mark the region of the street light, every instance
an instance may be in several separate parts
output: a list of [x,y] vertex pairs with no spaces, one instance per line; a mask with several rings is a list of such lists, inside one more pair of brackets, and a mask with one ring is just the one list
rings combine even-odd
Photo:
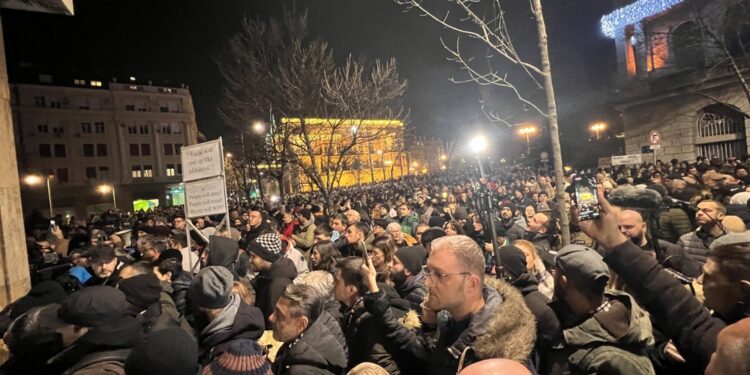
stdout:
[[225,156],[230,159],[233,157],[233,154],[229,152],[227,152]]
[[115,187],[112,185],[104,184],[97,186],[97,191],[102,194],[105,195],[110,193],[111,191],[112,196],[114,209],[117,210],[117,206],[116,197]]
[[526,125],[522,126],[518,129],[518,133],[523,136],[525,136],[526,141],[527,145],[527,154],[530,154],[530,136],[534,134],[538,131],[538,129],[535,125],[531,124]]
[[469,145],[469,146],[472,152],[476,153],[477,155],[482,152],[487,148],[487,142],[486,138],[482,135],[479,135],[470,140]]
[[599,122],[595,123],[590,126],[590,130],[594,131],[596,135],[596,138],[599,139],[600,137],[600,132],[605,130],[607,128],[607,124],[604,122]]
[[[497,254],[499,246],[497,239],[497,230],[495,224],[495,215],[492,208],[494,204],[492,200],[492,195],[485,191],[484,194],[479,194],[479,197],[486,198],[486,201],[482,204],[485,218],[489,221],[492,236],[491,241],[494,253]],[[481,179],[485,179],[486,175],[482,165],[481,154],[487,149],[488,143],[486,139],[483,135],[479,135],[470,140],[469,145],[471,151],[475,154],[480,173]]]
[[33,175],[28,175],[23,178],[24,183],[29,186],[34,186],[38,185],[42,183],[42,181],[46,180],[46,184],[48,196],[48,200],[50,217],[54,216],[53,204],[51,192],[51,187],[50,180],[54,177],[50,175],[46,176],[46,178],[41,176],[31,174]]
[[264,123],[260,121],[257,121],[252,124],[252,131],[256,133],[261,134],[265,132],[266,128],[266,127]]

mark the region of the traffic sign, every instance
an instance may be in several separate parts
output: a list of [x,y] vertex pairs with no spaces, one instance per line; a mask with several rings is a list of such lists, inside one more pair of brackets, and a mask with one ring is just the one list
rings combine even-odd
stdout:
[[649,140],[651,145],[660,145],[662,140],[662,133],[656,130],[652,130],[649,134]]

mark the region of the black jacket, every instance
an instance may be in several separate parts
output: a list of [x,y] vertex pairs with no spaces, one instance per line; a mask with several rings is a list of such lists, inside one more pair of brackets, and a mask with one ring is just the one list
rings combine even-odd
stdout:
[[245,232],[243,238],[239,242],[240,248],[247,250],[251,242],[259,236],[264,233],[268,233],[272,231],[269,224],[263,219],[261,223],[257,228],[253,228]]
[[265,327],[262,315],[258,308],[240,302],[238,310],[236,314],[231,328],[211,333],[204,337],[201,337],[200,343],[199,362],[203,365],[207,364],[227,350],[228,347],[234,342],[245,340],[257,341],[263,334]]
[[239,276],[236,270],[236,264],[239,252],[239,244],[231,238],[213,235],[209,237],[209,252],[206,261],[206,266],[222,266],[230,270],[234,277],[235,282],[239,280]]
[[535,277],[529,274],[524,273],[511,284],[522,292],[524,301],[534,316],[537,322],[537,336],[536,347],[541,349],[553,346],[561,339],[562,332],[560,324],[553,310],[548,304],[550,300],[538,290],[537,282]]
[[424,284],[426,276],[423,271],[418,274],[408,279],[407,281],[400,285],[394,285],[394,288],[398,293],[401,298],[407,300],[410,305],[410,309],[420,312],[421,310],[420,305],[427,293],[427,290]]
[[171,285],[173,290],[171,296],[179,313],[185,316],[187,316],[189,312],[188,306],[188,294],[190,287],[192,283],[192,279],[191,275],[187,272],[183,272],[176,279],[172,281]]
[[294,340],[285,344],[280,348],[273,365],[273,373],[279,375],[307,374],[338,375],[343,373],[347,366],[347,358],[348,354],[344,335],[339,324],[331,315],[324,311],[309,327],[304,333]]
[[295,265],[290,259],[283,257],[272,264],[271,268],[260,273],[252,282],[256,295],[256,300],[255,304],[262,312],[267,326],[270,326],[269,318],[275,309],[275,305],[279,297],[288,284],[291,284],[298,274]]

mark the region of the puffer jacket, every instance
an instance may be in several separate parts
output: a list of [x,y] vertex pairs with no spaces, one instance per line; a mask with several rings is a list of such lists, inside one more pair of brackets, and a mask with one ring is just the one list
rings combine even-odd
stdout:
[[411,309],[421,313],[420,305],[427,293],[427,290],[424,284],[426,277],[423,271],[412,277],[401,285],[394,285],[394,288],[402,299],[408,300]]
[[188,315],[188,292],[192,283],[192,278],[188,272],[183,272],[171,283],[172,291],[171,296],[174,302],[175,306],[180,314],[185,316]]
[[256,300],[255,305],[262,311],[266,325],[270,327],[269,317],[273,312],[278,299],[287,285],[291,284],[297,275],[297,271],[293,262],[287,258],[281,258],[272,264],[271,268],[261,273],[255,278],[251,282],[256,294]]
[[565,320],[578,319],[570,313],[560,312],[567,310],[563,303],[558,301],[554,305],[563,323],[563,348],[550,352],[549,356],[556,365],[549,373],[593,374],[598,373],[632,375],[651,375],[655,373],[647,353],[648,347],[653,345],[654,341],[651,323],[648,314],[642,310],[631,296],[622,292],[607,290],[604,295],[609,299],[610,307],[598,312],[581,322],[566,326]]
[[471,316],[470,320],[459,324],[451,319],[438,324],[436,332],[425,328],[420,332],[413,332],[401,326],[389,307],[382,291],[378,293],[365,296],[365,304],[368,310],[382,322],[384,332],[391,343],[401,349],[411,360],[414,366],[421,366],[422,372],[436,375],[447,374],[453,375],[458,372],[463,357],[462,368],[482,359],[497,358],[505,358],[526,363],[534,347],[536,327],[535,319],[526,305],[520,292],[509,284],[501,280],[486,278],[483,292],[485,305],[480,312]]
[[399,223],[401,227],[402,232],[410,235],[414,235],[416,227],[419,222],[419,216],[416,212],[412,212],[410,215],[400,218],[399,219]]
[[672,243],[676,243],[681,236],[692,231],[692,225],[688,214],[683,210],[677,207],[673,207],[668,210],[660,214],[658,218],[658,225],[657,238]]
[[702,272],[702,268],[707,259],[710,244],[717,238],[705,232],[700,228],[697,230],[684,235],[677,241],[677,254],[678,258],[676,263],[685,275],[691,277],[698,277]]
[[339,324],[331,315],[324,311],[301,335],[292,341],[284,344],[279,351],[273,364],[273,373],[279,375],[309,374],[330,375],[338,375],[343,373],[347,366],[347,358],[348,354],[344,335]]

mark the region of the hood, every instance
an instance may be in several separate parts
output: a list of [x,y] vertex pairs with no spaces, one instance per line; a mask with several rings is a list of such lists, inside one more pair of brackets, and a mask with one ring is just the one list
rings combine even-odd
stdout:
[[620,319],[620,326],[628,325],[624,332],[619,334],[611,332],[594,317],[589,318],[582,323],[576,326],[563,331],[565,341],[570,345],[581,346],[596,343],[612,343],[623,346],[638,345],[643,346],[648,345],[652,345],[654,340],[652,330],[652,326],[649,317],[646,312],[639,307],[631,296],[625,293],[611,290],[606,290],[605,295],[612,301],[621,302],[627,309],[629,313]]
[[512,286],[516,288],[521,291],[522,295],[526,295],[534,291],[538,290],[538,282],[535,276],[529,273],[522,273],[517,279],[512,282]]
[[245,339],[258,340],[263,334],[265,327],[264,318],[262,312],[257,307],[246,304],[240,300],[239,306],[234,317],[234,320],[231,325],[225,329],[211,333],[202,338],[201,350],[212,348],[221,343],[240,338]]
[[293,281],[297,276],[297,271],[296,267],[291,259],[285,257],[281,257],[278,261],[274,262],[268,270],[262,273],[259,277],[270,279],[281,278],[287,278]]
[[233,270],[233,264],[237,258],[239,250],[239,246],[238,242],[227,237],[217,236],[210,236],[208,246],[210,250],[206,262],[206,266],[223,266]]
[[289,344],[288,349],[288,353],[284,356],[283,365],[288,366],[298,364],[302,364],[319,368],[325,368],[338,367],[343,369],[347,367],[347,361],[348,354],[345,337],[338,322],[328,313],[324,311],[312,325],[305,331],[301,337]]
[[525,303],[521,293],[511,285],[501,280],[487,277],[485,281],[485,289],[490,288],[496,295],[496,300],[494,308],[492,308],[492,299],[485,298],[487,304],[482,314],[486,314],[490,317],[485,321],[487,328],[483,334],[477,337],[474,343],[474,351],[477,357],[482,359],[495,358],[505,358],[524,363],[534,348],[536,333],[536,323],[533,315]]

